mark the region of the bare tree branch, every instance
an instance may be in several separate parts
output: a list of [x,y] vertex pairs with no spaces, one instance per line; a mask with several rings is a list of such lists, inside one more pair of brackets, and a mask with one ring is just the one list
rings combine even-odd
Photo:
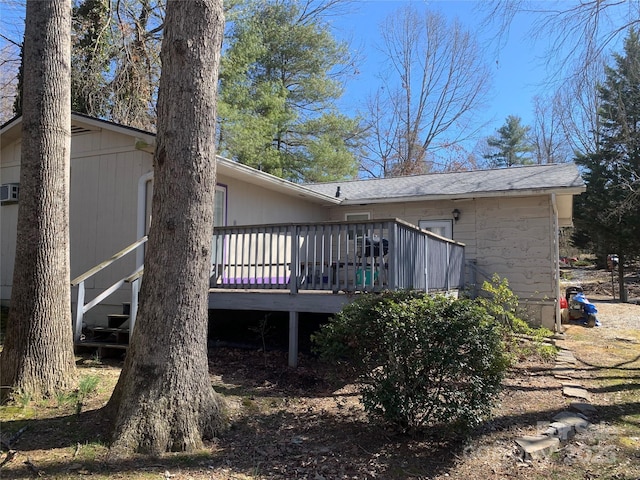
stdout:
[[377,149],[373,162],[383,169],[378,174],[416,173],[431,170],[436,164],[433,152],[443,145],[450,146],[470,137],[479,127],[469,128],[472,115],[483,103],[489,87],[489,72],[475,39],[456,21],[448,22],[442,15],[427,11],[418,11],[412,5],[396,11],[388,17],[381,28],[382,40],[380,51],[389,69],[381,75],[382,86],[369,103],[369,132]]

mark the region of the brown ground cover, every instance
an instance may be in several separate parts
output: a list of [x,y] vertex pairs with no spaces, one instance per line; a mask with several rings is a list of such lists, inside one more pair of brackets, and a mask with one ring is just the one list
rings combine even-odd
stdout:
[[492,419],[463,439],[439,427],[416,437],[368,423],[359,402],[356,389],[351,381],[322,366],[312,357],[301,357],[299,369],[288,370],[284,353],[222,349],[210,351],[211,378],[215,388],[227,398],[231,428],[196,454],[168,454],[157,458],[137,457],[109,459],[107,445],[107,426],[100,409],[108,398],[119,373],[120,363],[92,358],[79,359],[81,374],[99,377],[98,389],[86,399],[79,415],[75,404],[62,397],[37,403],[18,398],[17,404],[0,407],[3,439],[27,427],[15,443],[13,458],[3,452],[0,461],[7,460],[0,471],[1,478],[41,478],[232,479],[417,479],[596,479],[640,480],[640,306],[615,303],[586,289],[590,299],[597,305],[602,326],[591,329],[569,324],[562,345],[572,350],[577,359],[574,377],[588,389],[591,403],[599,410],[594,426],[545,459],[528,462],[522,460],[514,442],[519,436],[538,433],[553,415],[567,407],[571,400],[563,396],[560,382],[549,370],[552,364],[528,360],[521,361],[508,374]]

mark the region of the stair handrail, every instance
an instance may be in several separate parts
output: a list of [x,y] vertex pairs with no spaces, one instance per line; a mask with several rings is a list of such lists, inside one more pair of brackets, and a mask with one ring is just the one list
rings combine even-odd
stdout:
[[148,240],[148,236],[144,236],[135,242],[116,253],[113,256],[99,264],[93,267],[84,273],[78,276],[71,281],[71,287],[76,286],[80,283],[85,281],[117,260],[125,256]]
[[[81,338],[83,318],[85,313],[98,304],[126,283],[131,283],[132,287],[132,310],[137,301],[138,281],[142,271],[142,266],[138,267],[135,272],[119,280],[105,290],[95,298],[86,304],[84,303],[85,291],[85,282],[96,274],[109,266],[119,259],[136,250],[148,240],[148,236],[144,236],[135,242],[127,246],[108,259],[93,267],[84,273],[78,276],[71,281],[71,287],[78,287],[76,298],[76,311],[74,327],[74,342],[78,342]],[[137,275],[135,279],[131,279],[132,275]],[[132,314],[135,319],[135,313]]]

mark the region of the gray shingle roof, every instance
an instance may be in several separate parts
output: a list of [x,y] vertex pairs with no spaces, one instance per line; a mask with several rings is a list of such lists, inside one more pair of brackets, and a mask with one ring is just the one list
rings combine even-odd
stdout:
[[508,168],[431,174],[390,178],[357,180],[303,185],[311,190],[333,197],[340,186],[340,198],[346,201],[400,200],[415,197],[444,197],[463,198],[509,194],[515,195],[542,190],[555,191],[583,189],[584,185],[576,165],[571,163],[512,167]]

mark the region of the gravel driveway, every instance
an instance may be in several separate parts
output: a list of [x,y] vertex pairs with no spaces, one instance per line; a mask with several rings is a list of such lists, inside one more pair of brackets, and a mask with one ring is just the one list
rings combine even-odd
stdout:
[[588,296],[589,301],[595,305],[598,311],[597,316],[601,323],[601,327],[597,327],[608,337],[615,337],[616,333],[622,330],[636,330],[640,329],[640,305],[634,304],[627,304],[614,301],[609,297],[601,296]]

